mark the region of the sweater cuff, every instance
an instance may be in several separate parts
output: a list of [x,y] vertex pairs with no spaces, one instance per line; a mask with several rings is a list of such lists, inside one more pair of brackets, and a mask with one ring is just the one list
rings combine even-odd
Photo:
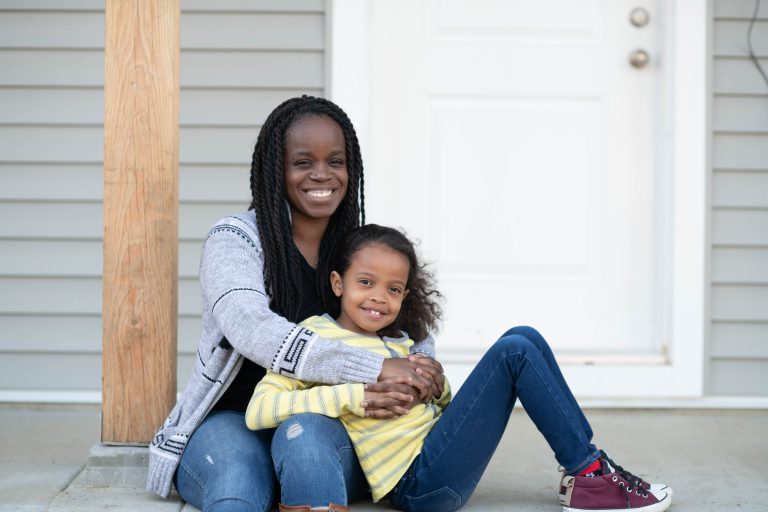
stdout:
[[149,457],[150,461],[146,485],[146,490],[153,492],[165,498],[169,496],[174,475],[180,461],[174,457],[163,456],[157,452],[154,446],[150,446],[149,451]]
[[376,382],[379,375],[382,369],[384,358],[383,356],[366,350],[356,350],[348,352],[346,363],[343,369],[341,377],[342,381],[348,383],[359,383]]

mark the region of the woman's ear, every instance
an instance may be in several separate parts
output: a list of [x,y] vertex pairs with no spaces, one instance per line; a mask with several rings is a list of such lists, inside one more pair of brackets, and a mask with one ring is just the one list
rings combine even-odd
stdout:
[[341,297],[342,291],[342,280],[340,275],[337,271],[332,271],[330,277],[331,287],[336,297]]

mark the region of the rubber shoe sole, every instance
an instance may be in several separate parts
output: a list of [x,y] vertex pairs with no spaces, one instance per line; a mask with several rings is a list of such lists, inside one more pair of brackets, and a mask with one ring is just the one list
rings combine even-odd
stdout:
[[563,506],[563,512],[625,512],[635,510],[645,512],[664,512],[671,506],[671,495],[667,494],[664,498],[656,503],[643,507],[633,508],[629,509],[625,508],[617,509],[582,509]]

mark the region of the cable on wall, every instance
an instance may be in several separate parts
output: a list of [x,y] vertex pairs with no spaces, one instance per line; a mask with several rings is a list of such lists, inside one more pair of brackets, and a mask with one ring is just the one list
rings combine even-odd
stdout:
[[751,59],[767,85],[768,85],[768,76],[762,66],[753,49],[752,42],[752,32],[758,18],[758,14],[760,6],[761,0],[756,0],[753,16],[750,21],[747,36],[747,42],[749,54]]

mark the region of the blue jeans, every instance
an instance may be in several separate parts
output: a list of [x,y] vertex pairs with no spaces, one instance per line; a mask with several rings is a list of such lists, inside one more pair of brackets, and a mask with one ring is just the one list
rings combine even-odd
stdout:
[[[598,458],[598,451],[591,442],[592,430],[566,383],[547,343],[537,331],[529,327],[517,327],[506,332],[487,352],[472,372],[425,440],[422,451],[388,497],[395,508],[408,511],[454,511],[465,505],[479,482],[505,430],[512,408],[518,398],[553,450],[556,459],[570,474],[577,473]],[[291,483],[281,480],[283,498],[288,505],[308,504],[326,507],[332,494],[336,500],[346,495],[359,495],[366,486],[355,473],[349,476],[350,461],[342,458],[355,456],[353,450],[338,450],[336,458],[315,459],[312,465],[297,455],[293,463],[281,458],[284,454],[312,450],[311,439],[294,438],[292,450],[276,448],[284,442],[283,436],[276,434],[273,441],[273,455],[277,454],[275,465],[285,471],[291,465]],[[336,480],[336,490],[320,489],[311,482],[322,472],[326,487]],[[280,426],[290,429],[291,420]],[[314,415],[302,415],[301,424],[309,417]],[[327,437],[324,442],[337,443]],[[333,501],[344,505],[348,501]]]
[[339,420],[316,414],[296,414],[281,424],[275,431],[272,444],[272,455],[281,490],[281,503],[288,505],[308,505],[326,507],[331,503],[344,505],[370,495],[366,478],[360,466],[352,444],[345,429]]
[[391,503],[400,510],[437,512],[458,510],[467,503],[489,462],[503,434],[515,401],[519,398],[529,416],[547,441],[560,465],[570,474],[578,473],[599,457],[598,449],[591,443],[592,430],[566,383],[550,348],[544,339],[534,328],[516,327],[506,332],[483,356],[425,440],[421,453],[389,496]]
[[244,413],[232,411],[214,411],[209,414],[191,436],[173,480],[182,499],[205,512],[234,512],[247,511],[266,512],[270,510],[276,497],[277,481],[270,452],[270,446],[274,430],[251,431],[245,426]]
[[[215,411],[207,416],[190,438],[173,480],[182,499],[205,512],[270,511],[279,494],[273,456],[276,461],[285,460],[285,465],[277,464],[277,470],[286,489],[303,489],[313,485],[312,495],[326,503],[346,503],[368,495],[367,484],[344,426],[338,420],[318,415],[298,415],[283,423],[279,428],[252,432],[246,427],[243,412]],[[293,479],[302,475],[289,469],[297,467],[311,469],[308,481]],[[292,501],[294,496],[282,495],[281,502],[291,504],[305,504]],[[324,471],[324,460],[332,460],[335,471]],[[302,445],[301,450],[294,450],[293,438]],[[286,440],[273,443],[273,435],[276,440]]]

